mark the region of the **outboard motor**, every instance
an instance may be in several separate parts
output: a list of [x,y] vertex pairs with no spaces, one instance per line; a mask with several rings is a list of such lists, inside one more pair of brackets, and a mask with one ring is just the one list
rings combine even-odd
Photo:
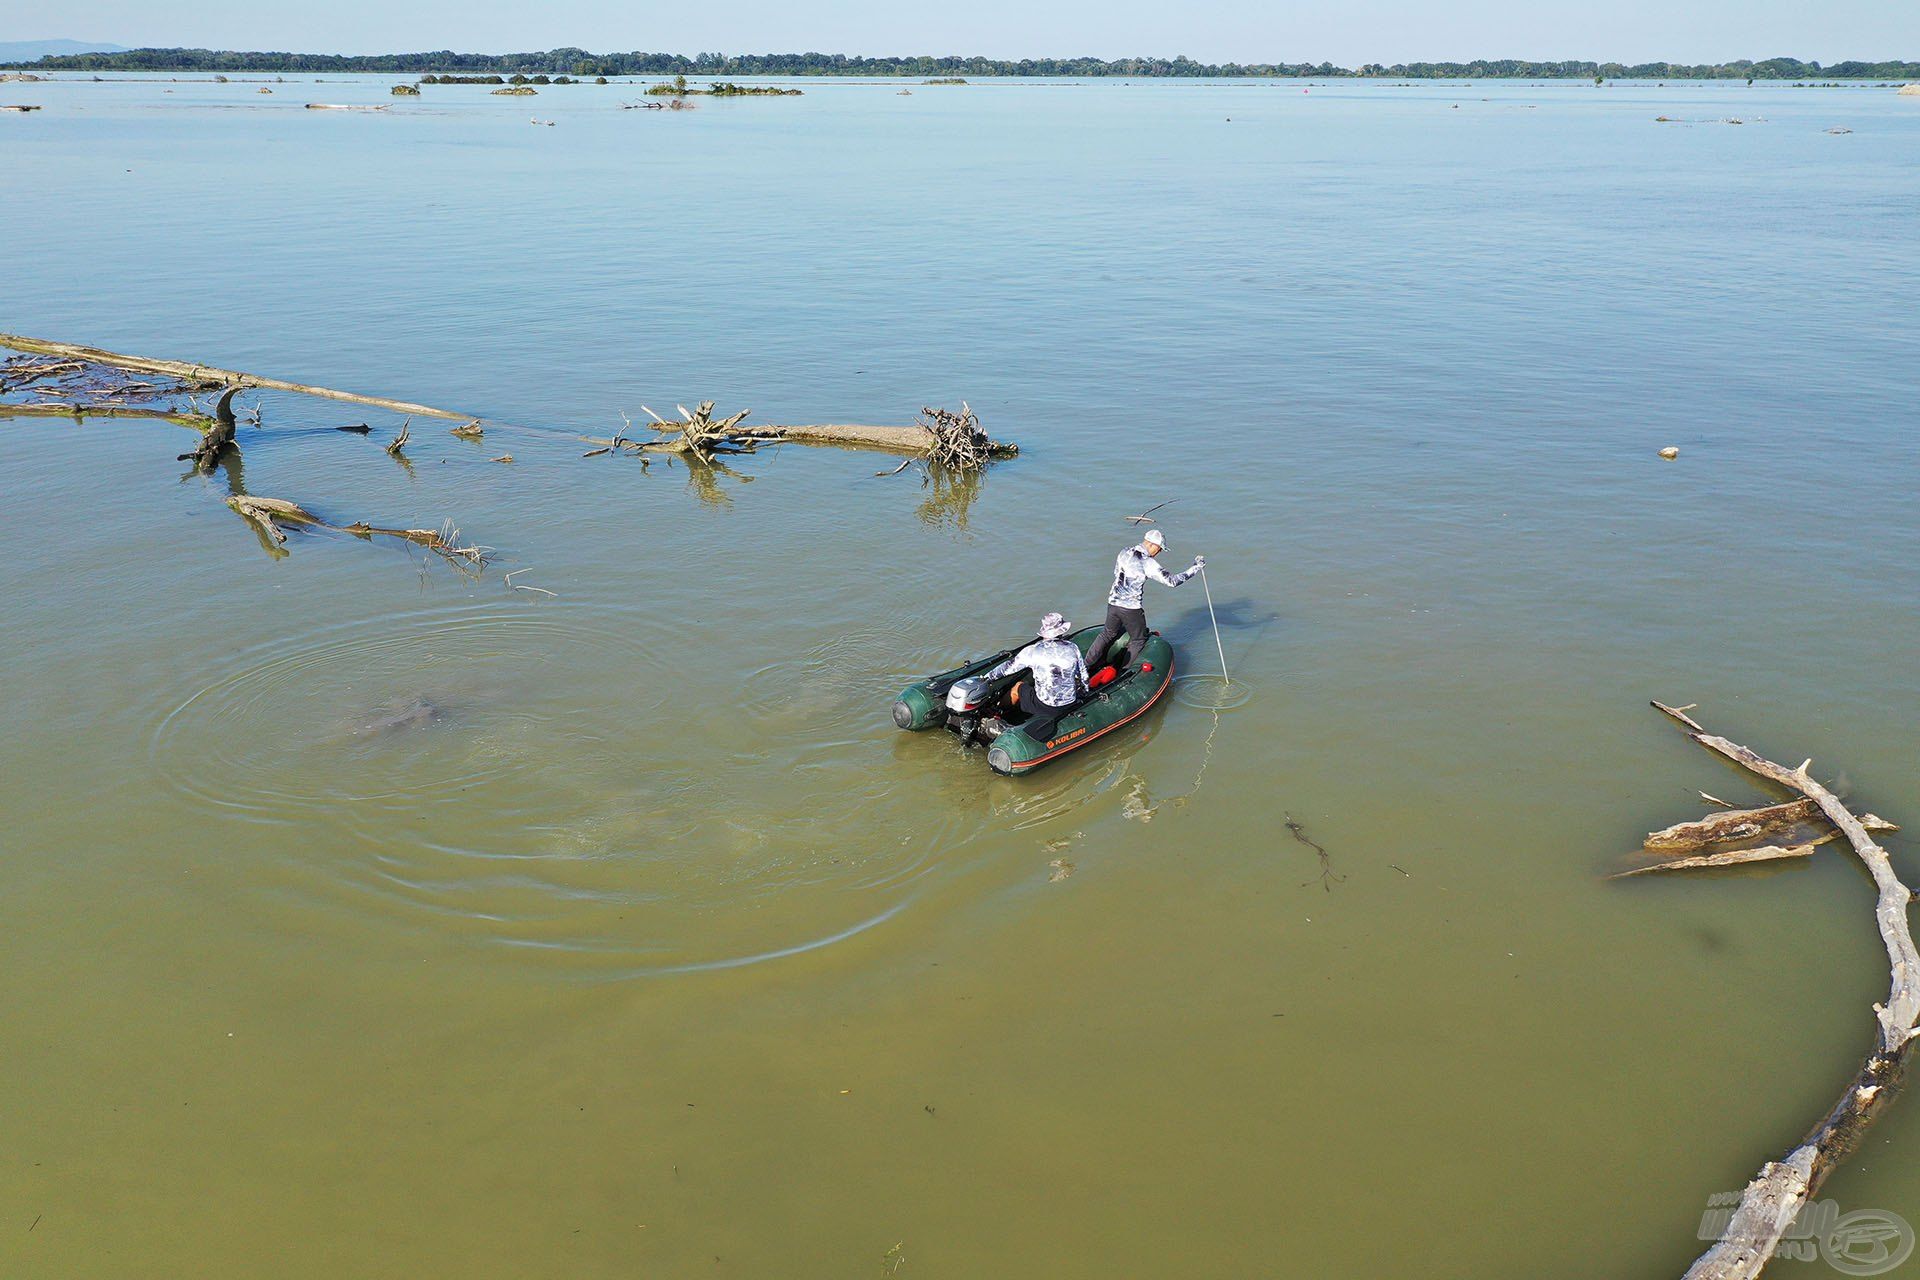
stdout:
[[964,739],[971,740],[991,695],[990,682],[979,675],[956,680],[948,690],[945,701],[947,726]]
[[977,715],[984,708],[989,696],[990,684],[984,677],[972,676],[955,681],[948,691],[946,699],[946,708],[950,715]]

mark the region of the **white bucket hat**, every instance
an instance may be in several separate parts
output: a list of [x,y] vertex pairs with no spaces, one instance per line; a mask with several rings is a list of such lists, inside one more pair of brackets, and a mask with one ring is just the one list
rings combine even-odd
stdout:
[[1052,640],[1064,637],[1071,631],[1070,622],[1059,612],[1050,612],[1041,619],[1039,626],[1039,634],[1042,639]]

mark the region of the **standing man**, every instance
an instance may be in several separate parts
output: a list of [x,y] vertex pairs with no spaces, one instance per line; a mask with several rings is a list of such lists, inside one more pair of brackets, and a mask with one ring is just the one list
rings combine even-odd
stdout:
[[1149,577],[1170,587],[1178,587],[1198,573],[1205,563],[1204,556],[1196,556],[1190,568],[1169,576],[1155,557],[1166,547],[1162,533],[1155,529],[1148,531],[1141,543],[1123,550],[1117,558],[1104,629],[1086,656],[1088,669],[1097,672],[1104,665],[1108,649],[1124,630],[1128,638],[1127,663],[1137,669],[1146,642],[1147,628],[1142,604],[1144,583]]

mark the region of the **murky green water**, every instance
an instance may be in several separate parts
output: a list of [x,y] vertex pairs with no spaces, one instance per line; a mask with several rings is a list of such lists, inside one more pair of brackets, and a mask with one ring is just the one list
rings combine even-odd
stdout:
[[[505,423],[470,445],[419,419],[407,469],[382,454],[390,417],[269,395],[237,476],[182,479],[184,431],[141,421],[0,425],[1,844],[0,1270],[10,1276],[1656,1275],[1683,1268],[1708,1193],[1734,1189],[1823,1111],[1863,1050],[1885,973],[1862,875],[1833,851],[1778,874],[1600,884],[1645,830],[1756,792],[1673,734],[1645,700],[1700,701],[1709,724],[1792,763],[1807,754],[1871,810],[1920,823],[1914,767],[1920,105],[1884,92],[1723,86],[987,85],[951,90],[805,83],[805,98],[622,113],[620,85],[508,99],[444,88],[380,114],[304,112],[304,101],[388,101],[380,78],[324,84],[9,84],[47,110],[0,123],[5,203],[3,328],[441,403]],[[998,779],[944,738],[894,732],[887,701],[906,678],[1025,634],[1045,608],[1096,621],[1125,515],[1161,501],[1174,558],[1205,551],[1239,708],[1172,701],[1118,741],[1023,780]],[[933,490],[868,455],[785,447],[702,485],[677,468],[579,455],[629,413],[711,397],[765,421],[895,421],[964,398],[1026,452],[972,488]],[[278,559],[222,503],[231,480],[343,522],[459,528],[498,557],[478,583],[401,546],[296,532]],[[1844,1207],[1920,1212],[1920,1107],[1905,1105],[1828,1189]],[[1147,599],[1189,673],[1217,664],[1198,585]]]

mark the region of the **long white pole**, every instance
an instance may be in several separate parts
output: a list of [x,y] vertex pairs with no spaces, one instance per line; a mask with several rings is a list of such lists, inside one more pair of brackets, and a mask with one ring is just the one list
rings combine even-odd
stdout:
[[1219,654],[1222,667],[1223,680],[1229,687],[1231,682],[1227,669],[1217,621],[1205,572],[1204,564],[1201,568],[1201,574],[1203,585],[1216,638],[1216,647]]

